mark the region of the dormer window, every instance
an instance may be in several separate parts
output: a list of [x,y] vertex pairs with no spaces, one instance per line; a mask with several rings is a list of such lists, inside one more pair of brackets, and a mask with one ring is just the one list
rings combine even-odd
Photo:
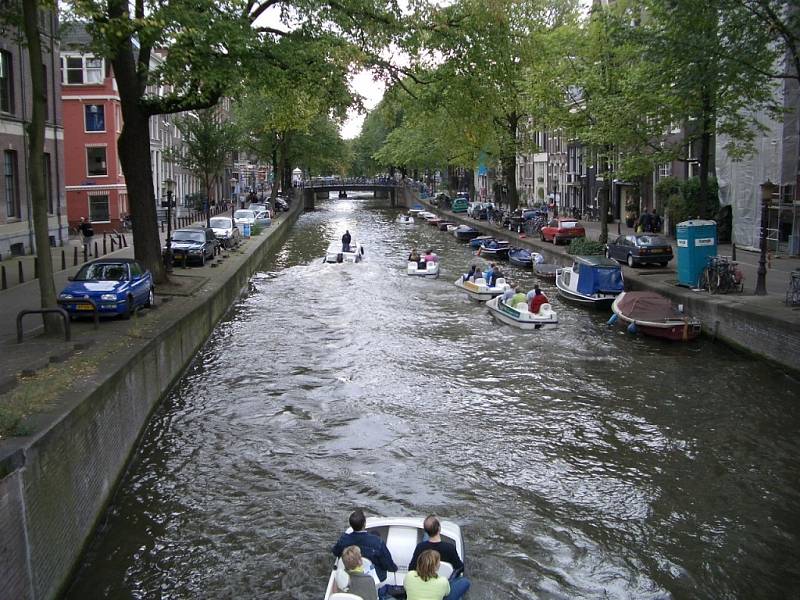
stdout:
[[78,55],[74,56],[61,56],[62,83],[67,85],[94,84],[102,83],[104,76],[104,59],[90,56]]

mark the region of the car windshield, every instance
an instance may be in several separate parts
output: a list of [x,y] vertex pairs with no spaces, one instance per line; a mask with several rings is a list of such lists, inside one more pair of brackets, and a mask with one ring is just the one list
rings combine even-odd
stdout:
[[224,218],[216,218],[210,220],[210,224],[212,228],[221,229],[226,229],[231,227],[230,219]]
[[127,270],[125,264],[119,263],[90,263],[82,268],[77,274],[74,279],[77,281],[120,281],[127,279]]
[[249,210],[237,210],[234,214],[234,218],[239,219],[253,219],[255,215],[253,211]]
[[666,239],[660,236],[639,236],[639,244],[643,246],[664,246],[668,245]]
[[183,231],[179,230],[174,232],[172,237],[172,241],[186,241],[201,242],[201,243],[205,241],[205,235],[203,232],[199,232]]

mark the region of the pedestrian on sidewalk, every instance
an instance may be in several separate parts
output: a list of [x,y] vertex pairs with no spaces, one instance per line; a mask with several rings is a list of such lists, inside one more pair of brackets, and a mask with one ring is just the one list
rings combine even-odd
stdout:
[[79,227],[80,232],[84,249],[87,256],[91,256],[91,249],[94,232],[90,221],[84,217],[81,217],[81,221]]
[[651,214],[645,210],[640,217],[637,229],[635,230],[638,232],[648,232],[648,233],[652,231],[652,225]]

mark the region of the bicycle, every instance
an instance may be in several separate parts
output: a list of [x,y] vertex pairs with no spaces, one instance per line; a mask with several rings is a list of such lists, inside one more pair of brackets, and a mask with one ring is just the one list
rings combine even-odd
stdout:
[[708,256],[707,263],[701,274],[700,281],[700,288],[708,290],[710,294],[733,292],[743,293],[743,287],[744,277],[736,262],[732,262],[728,256]]
[[785,305],[789,306],[796,306],[800,305],[800,269],[795,269],[790,275],[790,280],[789,287],[786,293]]

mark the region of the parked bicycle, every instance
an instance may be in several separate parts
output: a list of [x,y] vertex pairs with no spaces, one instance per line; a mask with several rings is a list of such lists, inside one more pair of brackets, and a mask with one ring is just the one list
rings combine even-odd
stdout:
[[787,306],[796,306],[800,305],[800,269],[795,269],[790,275],[789,287],[786,293],[786,298],[785,302]]
[[729,256],[709,256],[707,259],[707,264],[701,275],[700,282],[700,287],[708,290],[711,294],[722,293],[726,293],[732,291],[740,293],[743,292],[743,287],[744,277],[736,262],[731,261]]

